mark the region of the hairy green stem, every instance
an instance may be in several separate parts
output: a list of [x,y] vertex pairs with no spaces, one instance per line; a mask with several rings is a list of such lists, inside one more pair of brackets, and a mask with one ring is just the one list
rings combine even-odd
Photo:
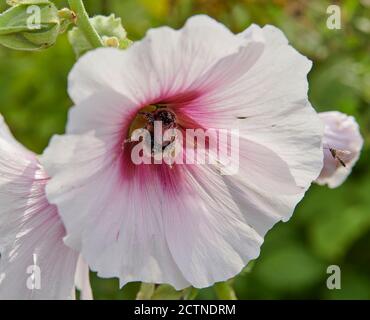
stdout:
[[183,299],[186,300],[194,300],[196,297],[198,293],[198,289],[197,289],[193,287],[190,287],[183,290]]
[[93,48],[96,48],[104,46],[104,45],[99,35],[95,29],[90,22],[89,17],[85,8],[84,4],[82,0],[68,0],[70,7],[75,13],[77,17],[77,25],[79,28],[83,33]]
[[219,282],[221,283],[217,283],[214,285],[214,289],[219,300],[237,300],[237,298],[233,288],[232,287],[228,282]]

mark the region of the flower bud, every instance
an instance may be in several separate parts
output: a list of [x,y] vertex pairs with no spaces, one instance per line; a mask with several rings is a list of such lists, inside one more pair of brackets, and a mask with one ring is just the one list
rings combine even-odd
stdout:
[[[127,38],[127,34],[121,23],[121,18],[116,18],[113,14],[109,16],[105,16],[99,15],[89,19],[91,23],[103,41],[104,45],[111,47],[115,47],[119,48],[124,49],[130,46],[132,42]],[[75,53],[78,57],[82,55],[93,48],[78,27],[74,27],[68,34],[69,40],[74,49]]]
[[103,39],[102,37],[104,45],[108,47],[119,48],[120,45],[119,40],[117,37],[105,37],[104,35]]
[[31,51],[40,50],[49,47],[54,44],[60,32],[60,18],[58,14],[58,10],[55,5],[47,0],[11,0],[10,4],[13,5],[12,7],[0,15],[0,44],[12,49],[21,50],[27,50]]
[[354,117],[335,111],[318,113],[323,122],[325,127],[323,139],[324,157],[324,165],[319,177],[316,181],[318,184],[323,185],[327,184],[331,188],[335,188],[341,185],[346,179],[359,158],[361,150],[363,146],[363,139],[361,135],[359,126]]
[[70,24],[76,24],[77,17],[75,12],[67,8],[64,8],[60,10],[59,9],[58,13],[60,20],[60,33],[64,33],[66,31]]

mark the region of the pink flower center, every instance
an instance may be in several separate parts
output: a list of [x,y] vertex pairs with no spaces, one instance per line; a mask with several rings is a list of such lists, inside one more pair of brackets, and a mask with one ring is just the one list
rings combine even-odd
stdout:
[[[138,129],[147,129],[152,136],[154,132],[154,122],[160,121],[162,125],[162,133],[169,129],[176,129],[182,132],[184,137],[186,129],[205,129],[210,113],[201,111],[205,109],[200,102],[200,94],[197,92],[191,92],[170,97],[159,99],[153,103],[149,103],[145,106],[139,109],[132,117],[126,129],[123,145],[123,154],[121,154],[121,165],[122,179],[126,181],[129,180],[133,183],[138,183],[141,188],[145,188],[156,181],[163,187],[162,191],[173,195],[181,193],[182,189],[187,186],[183,184],[185,172],[193,171],[194,165],[181,165],[175,164],[171,166],[165,163],[161,164],[143,164],[137,165],[133,163],[131,156],[132,150],[139,142],[130,140],[134,131]],[[154,155],[155,153],[155,142],[153,138],[151,147]],[[165,148],[173,141],[167,142],[161,148]]]

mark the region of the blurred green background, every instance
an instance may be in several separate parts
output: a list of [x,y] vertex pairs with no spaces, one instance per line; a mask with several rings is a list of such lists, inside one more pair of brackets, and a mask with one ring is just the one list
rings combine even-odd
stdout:
[[[252,23],[276,25],[284,31],[294,47],[314,61],[314,67],[310,74],[310,100],[318,111],[337,110],[354,115],[360,124],[365,141],[365,147],[360,160],[353,173],[343,186],[334,190],[323,187],[313,186],[298,207],[292,219],[287,223],[280,223],[268,233],[260,257],[233,281],[239,299],[356,299],[370,299],[370,130],[370,0],[327,1],[323,0],[299,1],[278,0],[272,1],[246,0],[85,0],[90,15],[114,13],[121,17],[131,40],[141,39],[149,28],[164,25],[180,28],[189,16],[198,13],[205,13],[221,21],[235,32],[240,32]],[[54,133],[63,133],[68,109],[71,105],[66,89],[68,73],[76,60],[64,34],[54,47],[39,53],[16,52],[0,47],[0,110],[17,138],[33,151],[41,153]],[[139,287],[138,283],[129,284],[120,291],[116,280],[99,279],[92,274],[95,299],[134,299]],[[326,26],[327,15],[326,10],[329,4],[338,4],[342,11],[342,29],[330,31]],[[339,265],[342,272],[342,290],[330,290],[326,288],[327,268],[331,264]],[[216,298],[212,288],[200,290],[197,298],[202,299]],[[61,8],[65,6],[65,1],[54,1]],[[0,10],[6,8],[5,0],[0,1]]]

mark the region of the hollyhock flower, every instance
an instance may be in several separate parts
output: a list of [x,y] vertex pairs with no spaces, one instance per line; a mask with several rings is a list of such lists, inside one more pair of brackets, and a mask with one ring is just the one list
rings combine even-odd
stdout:
[[355,119],[351,116],[335,111],[318,113],[325,125],[325,128],[323,141],[324,153],[324,166],[320,175],[317,181],[318,184],[323,185],[327,185],[331,188],[335,188],[341,185],[346,179],[351,172],[353,167],[359,158],[363,143],[363,139],[360,133],[359,127]]
[[[45,186],[49,178],[33,153],[27,150],[16,141],[0,115],[0,299],[69,299],[74,297],[74,283],[78,253],[64,245],[63,240],[65,229],[58,215],[56,207],[48,203],[45,193]],[[81,261],[77,270],[76,278],[83,297],[90,298],[89,284],[85,282],[88,275],[88,267]]]
[[[52,177],[47,186],[47,197],[58,209],[67,229],[66,244],[81,252],[91,268],[102,277],[118,276],[122,285],[130,281],[142,281],[150,283],[168,283],[179,289],[192,285],[202,288],[235,276],[252,259],[257,258],[265,234],[276,222],[289,219],[311,182],[317,178],[322,167],[322,124],[307,100],[308,83],[306,77],[311,67],[311,62],[291,47],[281,31],[271,26],[263,27],[253,26],[236,36],[222,25],[207,16],[195,16],[180,30],[176,31],[166,27],[150,30],[144,38],[125,51],[109,48],[98,49],[88,53],[77,62],[69,77],[69,92],[75,104],[70,113],[66,135],[54,137],[41,160]],[[129,137],[133,128],[148,127],[150,117],[157,117],[182,129],[196,128],[239,129],[239,172],[234,175],[220,175],[217,165],[164,164],[134,165],[130,156],[134,144]],[[156,114],[160,107],[162,115]]]

